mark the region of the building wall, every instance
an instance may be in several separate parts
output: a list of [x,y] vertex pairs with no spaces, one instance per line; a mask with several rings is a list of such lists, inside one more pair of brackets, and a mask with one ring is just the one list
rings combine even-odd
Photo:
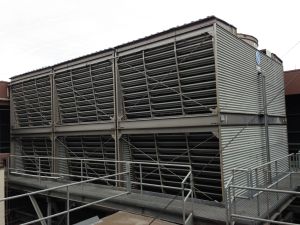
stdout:
[[10,117],[9,104],[10,106],[9,97],[9,83],[4,81],[0,81],[0,152],[9,152],[10,134]]
[[300,109],[299,105],[300,97],[300,71],[299,69],[297,70],[286,71],[284,72],[285,84],[285,91],[286,107],[287,117],[288,133],[288,137],[289,153],[295,153],[299,151],[300,149]]

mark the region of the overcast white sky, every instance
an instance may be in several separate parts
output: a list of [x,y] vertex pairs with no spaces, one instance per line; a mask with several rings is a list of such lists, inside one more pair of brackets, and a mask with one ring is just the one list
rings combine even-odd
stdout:
[[228,22],[237,27],[239,32],[253,35],[259,39],[259,49],[266,48],[275,53],[284,61],[284,70],[300,68],[300,30],[299,26],[300,20],[300,0],[253,0],[249,1],[235,0],[134,0],[23,0],[0,0],[0,80],[9,80],[10,77],[36,69],[74,58],[143,37],[169,28],[213,15]]

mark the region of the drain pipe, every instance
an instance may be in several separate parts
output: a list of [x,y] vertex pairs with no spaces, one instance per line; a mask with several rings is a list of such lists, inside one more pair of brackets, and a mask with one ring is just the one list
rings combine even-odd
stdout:
[[[263,74],[260,66],[261,60],[261,56],[259,51],[256,51],[256,64],[257,74],[261,77],[262,85],[262,95],[264,114],[264,121],[265,135],[266,155],[267,162],[268,164],[271,160],[270,148],[269,143],[269,126],[268,122],[267,97],[266,82],[266,78],[265,74]],[[268,165],[268,169],[267,178],[268,183],[271,183],[272,181],[271,170],[271,165]]]

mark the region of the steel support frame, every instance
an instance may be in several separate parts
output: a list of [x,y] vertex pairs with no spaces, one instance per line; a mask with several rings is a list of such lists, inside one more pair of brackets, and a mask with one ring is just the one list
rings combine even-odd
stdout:
[[[31,195],[29,195],[30,200],[38,217],[40,219],[44,217],[37,202],[35,197]],[[40,221],[41,225],[47,225],[47,223],[43,220]]]

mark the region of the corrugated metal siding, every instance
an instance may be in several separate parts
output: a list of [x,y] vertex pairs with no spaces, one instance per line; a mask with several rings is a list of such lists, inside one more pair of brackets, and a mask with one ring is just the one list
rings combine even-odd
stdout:
[[[278,125],[274,126],[269,126],[269,135],[270,145],[271,161],[288,155],[288,151],[287,134],[287,127],[284,125]],[[284,159],[286,160],[281,160],[278,164],[278,169],[281,171],[286,171],[288,168],[288,159]]]
[[[245,169],[260,165],[266,162],[265,146],[264,135],[264,127],[260,126],[245,127],[247,128],[239,127],[221,127],[222,154],[223,172],[224,180],[225,184],[232,174],[232,169],[237,168],[245,168]],[[245,179],[236,182],[241,184],[246,185],[245,174],[241,174],[237,176]]]
[[[237,168],[249,169],[260,165],[267,162],[266,152],[265,131],[264,126],[253,126],[242,129],[242,127],[222,127],[221,130],[222,147],[223,149],[222,154],[223,172],[225,184],[232,174],[232,169]],[[287,133],[286,126],[282,125],[273,125],[269,127],[269,134],[271,161],[288,155],[287,138]],[[248,185],[246,173],[242,172],[237,172],[235,178],[235,183],[241,185]],[[286,171],[288,168],[288,159],[278,161],[278,171]],[[262,184],[266,182],[266,178],[263,173],[263,169],[258,169],[259,183]],[[272,163],[271,169],[275,172],[275,164]],[[276,173],[272,173],[273,177],[275,177]],[[255,178],[253,175],[254,183],[255,185]]]
[[263,54],[261,54],[262,60],[261,66],[262,70],[262,73],[265,75],[266,79],[267,99],[268,109],[268,113],[269,115],[280,116],[286,116],[285,107],[285,99],[283,69],[282,65],[279,64],[275,62],[270,58],[267,56]]
[[217,75],[220,111],[225,112],[242,113],[255,114],[259,112],[259,105],[261,104],[260,83],[256,70],[255,49],[251,47],[243,41],[217,25],[217,34],[216,38],[217,48]]

